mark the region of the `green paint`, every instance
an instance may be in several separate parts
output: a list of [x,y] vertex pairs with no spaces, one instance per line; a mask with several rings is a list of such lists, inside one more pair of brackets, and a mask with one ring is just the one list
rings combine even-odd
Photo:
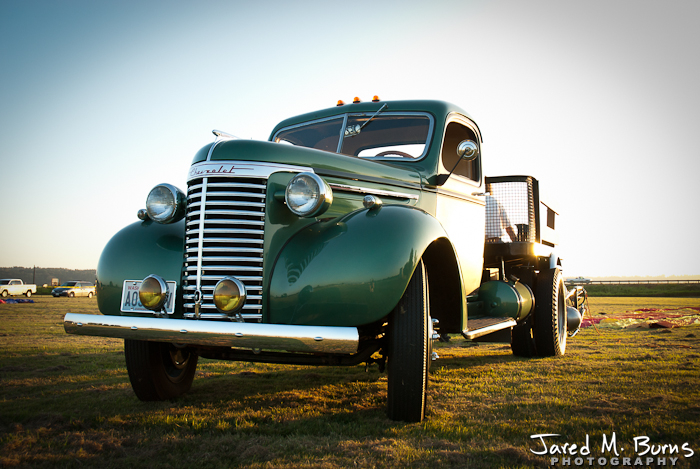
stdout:
[[182,317],[182,293],[180,288],[184,249],[184,220],[166,225],[156,223],[149,220],[129,225],[114,235],[102,252],[96,272],[97,283],[96,287],[98,306],[101,312],[108,315],[120,315],[122,288],[124,280],[141,280],[151,274],[157,274],[169,281],[176,281],[178,285],[178,293],[174,317]]
[[437,220],[425,212],[404,206],[386,206],[376,210],[362,209],[327,222],[310,225],[296,234],[284,248],[275,264],[269,288],[269,318],[271,323],[347,326],[367,324],[383,318],[391,311],[401,297],[423,252],[435,240],[446,236]]

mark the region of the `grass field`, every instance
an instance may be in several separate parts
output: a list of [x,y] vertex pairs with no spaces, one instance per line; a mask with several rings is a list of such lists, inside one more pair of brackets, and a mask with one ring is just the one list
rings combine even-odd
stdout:
[[[570,341],[564,358],[516,359],[506,344],[474,344],[455,338],[447,344],[435,343],[440,359],[432,364],[428,416],[422,424],[395,423],[385,418],[386,376],[373,367],[339,368],[267,365],[201,360],[191,393],[175,402],[141,403],[130,389],[120,340],[70,336],[63,332],[62,319],[66,312],[97,313],[95,299],[34,297],[35,304],[0,305],[0,467],[173,467],[220,468],[229,467],[427,467],[517,468],[550,466],[551,459],[531,453],[542,448],[532,434],[561,434],[548,443],[584,445],[588,434],[592,457],[600,457],[602,439],[615,435],[623,456],[635,458],[633,438],[647,436],[654,445],[684,445],[700,452],[700,326],[667,329],[586,328]],[[639,308],[700,306],[699,299],[661,298],[592,298],[593,313],[609,315]],[[682,449],[673,467],[700,467],[700,453],[686,459]],[[597,462],[576,466],[572,456],[571,467],[601,467]]]
[[627,284],[619,285],[612,284],[608,285],[584,285],[590,297],[691,297],[700,298],[700,284]]

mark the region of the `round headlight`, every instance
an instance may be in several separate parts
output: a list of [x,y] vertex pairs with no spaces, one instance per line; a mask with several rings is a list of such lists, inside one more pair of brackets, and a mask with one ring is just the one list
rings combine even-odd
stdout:
[[143,280],[139,289],[139,298],[142,305],[146,308],[153,311],[161,311],[168,299],[168,289],[165,280],[159,276],[155,275],[150,275]]
[[302,217],[313,217],[321,214],[326,211],[331,204],[333,199],[332,190],[324,180],[314,173],[303,172],[298,174],[291,179],[286,188],[285,195],[285,200],[290,210],[295,214]]
[[246,290],[244,285],[241,281],[234,277],[226,277],[217,283],[214,289],[213,298],[215,306],[220,312],[231,315],[239,311],[245,303],[246,299]]
[[159,184],[152,189],[147,197],[146,208],[149,217],[156,222],[164,224],[176,222],[183,218],[185,212],[186,200],[184,193],[177,188],[169,184]]

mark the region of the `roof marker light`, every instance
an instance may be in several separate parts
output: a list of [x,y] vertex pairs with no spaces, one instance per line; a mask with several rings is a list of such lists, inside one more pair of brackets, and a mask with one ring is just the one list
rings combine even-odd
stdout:
[[380,100],[378,96],[376,95],[375,95],[372,100],[372,102],[379,102]]
[[361,103],[361,101],[359,97],[355,97],[353,101],[354,104],[359,103]]
[[343,106],[345,104],[344,101],[340,100],[338,100],[337,105],[338,106]]

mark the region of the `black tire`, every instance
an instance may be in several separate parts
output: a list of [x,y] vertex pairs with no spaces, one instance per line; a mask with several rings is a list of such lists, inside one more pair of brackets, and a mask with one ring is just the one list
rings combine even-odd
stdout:
[[532,328],[532,316],[528,316],[521,324],[514,326],[511,332],[511,347],[512,351],[515,356],[526,357],[528,358],[536,355],[536,348]]
[[73,292],[71,292],[67,295],[71,298],[75,297],[75,293]]
[[390,316],[388,328],[388,388],[387,413],[389,418],[396,421],[421,422],[425,415],[427,396],[428,376],[431,359],[431,349],[429,304],[426,272],[422,261],[420,261],[401,300]]
[[567,333],[567,317],[564,278],[559,268],[540,272],[536,279],[535,306],[535,314],[533,332],[537,354],[542,357],[551,356],[560,356],[565,354]]
[[30,290],[28,290],[25,294],[26,297],[29,298],[32,296],[32,291]]
[[1,297],[3,298],[7,298],[8,296],[8,292],[7,290],[3,290],[0,294]]
[[198,359],[196,354],[185,348],[177,348],[173,344],[125,339],[125,355],[127,368],[132,387],[137,397],[143,401],[153,401],[173,399],[189,391],[193,381]]
[[93,293],[91,292],[89,292],[87,296],[89,299],[93,297]]

